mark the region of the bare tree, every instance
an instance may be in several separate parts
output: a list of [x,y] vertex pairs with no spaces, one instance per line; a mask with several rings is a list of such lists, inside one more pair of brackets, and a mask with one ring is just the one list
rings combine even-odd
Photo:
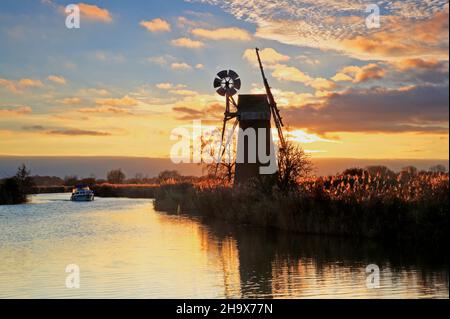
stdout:
[[[235,172],[236,152],[236,140],[234,136],[231,140],[228,145],[224,145],[225,149],[220,150],[222,157],[219,156],[218,152],[219,152],[218,148],[219,144],[212,134],[211,136],[207,137],[201,136],[201,145],[202,155],[204,154],[205,149],[209,158],[217,159],[220,157],[220,162],[206,163],[206,169],[208,176],[215,178],[230,184],[233,180]],[[202,158],[202,164],[205,164],[204,157],[203,155]]]
[[285,191],[293,189],[298,185],[298,181],[302,178],[309,176],[313,169],[313,166],[309,156],[307,155],[301,147],[294,145],[291,141],[287,141],[284,148],[280,148],[278,156],[278,161],[279,169],[277,179],[277,183],[280,190]]
[[112,170],[107,173],[107,179],[109,183],[114,184],[122,184],[124,181],[126,177],[124,173],[123,173],[121,169],[115,169],[117,170]]

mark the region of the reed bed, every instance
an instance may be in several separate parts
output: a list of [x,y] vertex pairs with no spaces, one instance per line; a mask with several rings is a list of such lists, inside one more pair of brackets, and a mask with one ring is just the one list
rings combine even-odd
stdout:
[[269,189],[262,181],[234,189],[230,186],[223,186],[214,181],[204,181],[200,183],[171,183],[160,186],[155,192],[155,205],[156,209],[198,214],[206,218],[214,218],[223,219],[234,223],[251,224],[304,233],[322,234],[409,240],[439,243],[448,242],[449,173],[423,173],[412,175],[402,173],[394,176],[371,175],[367,173],[356,175],[342,174],[336,176],[302,179],[294,190],[281,191],[275,186]]

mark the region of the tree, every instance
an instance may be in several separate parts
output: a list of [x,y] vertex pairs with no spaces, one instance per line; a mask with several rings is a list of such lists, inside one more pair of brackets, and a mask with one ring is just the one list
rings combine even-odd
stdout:
[[64,181],[64,185],[67,186],[75,186],[77,185],[79,181],[78,176],[74,175],[70,175],[72,176],[65,176]]
[[[201,142],[202,164],[206,163],[205,158],[206,156],[211,159],[215,159],[215,160],[205,165],[206,170],[209,177],[216,179],[229,184],[233,181],[235,173],[236,159],[236,137],[234,133],[228,143],[224,140],[222,145],[221,140],[217,140],[217,136],[213,135],[205,136],[201,136]],[[217,164],[219,148],[221,153],[219,161]],[[229,134],[225,134],[226,137]]]
[[174,170],[165,170],[161,172],[160,172],[157,179],[159,183],[165,183],[169,181],[176,181],[180,180],[182,176],[180,175],[178,171]]
[[30,172],[31,171],[26,168],[25,164],[22,164],[22,165],[18,167],[16,174],[14,177],[21,192],[25,194],[31,193],[32,189],[34,185],[32,178],[30,176]]
[[112,170],[107,173],[107,179],[108,183],[115,184],[122,184],[124,181],[126,177],[124,173],[123,173],[121,169],[115,169],[117,170]]
[[312,163],[308,155],[304,151],[303,149],[298,146],[293,144],[291,141],[287,141],[284,148],[280,148],[278,156],[278,161],[279,169],[277,177],[277,182],[279,189],[283,191],[287,191],[296,188],[298,184],[299,179],[309,176],[313,169]]
[[447,172],[447,168],[443,165],[439,164],[435,165],[434,165],[429,168],[429,171],[433,173],[445,173]]
[[84,185],[86,185],[90,187],[93,187],[96,183],[97,182],[95,177],[87,177],[89,178],[85,178],[81,179],[80,183]]

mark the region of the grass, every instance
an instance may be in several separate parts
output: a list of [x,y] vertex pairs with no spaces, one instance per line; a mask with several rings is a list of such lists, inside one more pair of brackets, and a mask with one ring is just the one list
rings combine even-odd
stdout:
[[180,206],[183,212],[199,214],[207,218],[221,219],[237,223],[258,225],[303,233],[351,236],[422,241],[438,243],[448,240],[449,175],[444,173],[423,173],[412,175],[399,174],[394,177],[390,176],[372,175],[366,173],[361,175],[340,175],[329,177],[304,179],[291,191],[281,192],[275,186],[267,193],[267,187],[260,183],[236,189],[220,186],[213,183],[202,183],[192,184],[188,183],[163,185],[155,191],[155,208],[161,210],[175,211]]

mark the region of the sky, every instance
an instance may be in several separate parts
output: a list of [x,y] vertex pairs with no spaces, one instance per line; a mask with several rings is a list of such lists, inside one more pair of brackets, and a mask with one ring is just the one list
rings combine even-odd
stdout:
[[212,83],[216,73],[224,69],[233,69],[240,75],[242,83],[241,94],[265,93],[253,48],[259,46],[268,79],[285,122],[285,135],[298,143],[314,158],[449,159],[449,47],[448,2],[436,0],[418,1],[376,1],[380,14],[378,27],[368,27],[366,20],[373,12],[365,12],[371,1],[329,0],[287,1],[248,0],[94,1],[77,3],[81,11],[80,28],[67,29],[65,7],[72,2],[56,0],[2,0],[0,7],[0,155],[49,156],[125,156],[168,157],[174,142],[170,139],[171,131],[178,127],[190,127],[195,119],[208,126],[220,125],[224,110],[224,98],[215,93]]

